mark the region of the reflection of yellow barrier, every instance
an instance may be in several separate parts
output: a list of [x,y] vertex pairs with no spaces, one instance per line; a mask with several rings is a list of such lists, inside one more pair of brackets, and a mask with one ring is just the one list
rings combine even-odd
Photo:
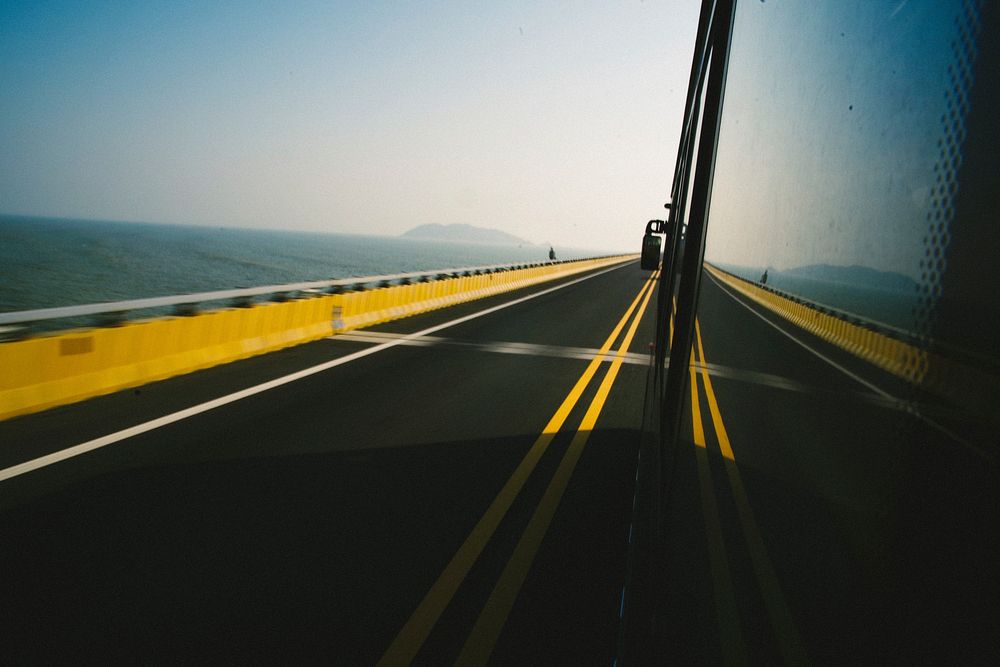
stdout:
[[706,263],[705,267],[715,277],[737,291],[800,327],[849,352],[911,382],[919,383],[923,380],[928,369],[928,355],[927,351],[891,337],[822,312],[812,307],[799,303],[720,270]]
[[331,335],[504,292],[634,259],[628,256],[575,261],[481,275],[308,298],[281,303],[265,303],[246,308],[217,310],[188,317],[171,317],[134,322],[121,327],[80,330],[0,344],[0,420],[25,414],[314,340]]

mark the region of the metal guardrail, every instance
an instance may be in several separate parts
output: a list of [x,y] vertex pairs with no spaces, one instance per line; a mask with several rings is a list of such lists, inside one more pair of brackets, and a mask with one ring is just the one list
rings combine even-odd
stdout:
[[104,315],[104,324],[115,324],[126,320],[125,314],[134,311],[174,307],[176,314],[189,315],[198,312],[198,304],[230,301],[232,306],[243,307],[251,305],[255,297],[272,296],[271,300],[284,300],[295,294],[337,293],[343,291],[359,291],[374,286],[420,282],[469,275],[476,275],[573,262],[578,259],[527,263],[516,263],[454,268],[371,276],[355,277],[215,291],[58,307],[0,313],[0,331],[21,331],[22,327],[11,327],[46,321]]

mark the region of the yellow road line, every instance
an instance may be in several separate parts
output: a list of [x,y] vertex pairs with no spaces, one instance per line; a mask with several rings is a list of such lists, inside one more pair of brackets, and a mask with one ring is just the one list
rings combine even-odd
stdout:
[[[694,364],[689,367],[693,434],[698,472],[703,517],[705,522],[708,545],[709,562],[713,583],[713,590],[723,658],[726,664],[746,664],[746,651],[741,628],[741,623],[731,577],[707,452],[698,391],[697,375]],[[692,348],[692,360],[695,353]]]
[[612,364],[600,385],[556,471],[474,626],[456,662],[460,665],[475,665],[486,664],[511,610],[581,455],[609,394],[653,291],[651,288],[646,294],[642,304],[636,313]]
[[669,338],[667,346],[667,350],[670,350],[673,344],[674,330],[674,316],[676,312],[677,303],[675,298],[673,298],[673,307],[671,310],[669,321]]
[[409,664],[420,648],[517,496],[546,449],[565,421],[643,296],[651,293],[656,275],[655,271],[645,283],[609,336],[517,467],[386,651],[378,665]]
[[696,318],[696,334],[699,354],[702,364],[701,371],[711,414],[721,452],[723,456],[728,479],[736,504],[752,564],[771,624],[775,632],[781,654],[786,664],[806,664],[807,658],[802,642],[789,610],[748,499],[706,366],[707,366],[699,323]]

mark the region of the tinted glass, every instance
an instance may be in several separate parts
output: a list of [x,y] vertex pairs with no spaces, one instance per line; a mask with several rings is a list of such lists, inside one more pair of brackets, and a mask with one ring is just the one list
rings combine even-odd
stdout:
[[[985,638],[996,599],[991,577],[995,567],[997,389],[1000,363],[997,347],[998,296],[988,272],[996,255],[996,123],[989,117],[995,107],[997,60],[990,21],[977,3],[954,0],[778,2],[754,0],[737,4],[711,200],[687,417],[692,441],[712,454],[702,473],[701,499],[717,494],[723,551],[711,576],[717,599],[703,610],[724,658],[744,652],[756,660],[811,658],[818,661],[925,659],[932,655],[983,656],[997,649]],[[729,580],[735,602],[726,615],[724,582]],[[710,507],[702,504],[711,547]]]

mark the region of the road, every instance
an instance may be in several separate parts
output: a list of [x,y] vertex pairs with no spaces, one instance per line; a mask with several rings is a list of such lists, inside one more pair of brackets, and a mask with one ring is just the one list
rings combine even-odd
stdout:
[[0,594],[6,653],[12,662],[74,661],[419,663],[610,664],[617,655],[624,588],[657,585],[650,634],[631,655],[633,663],[921,663],[938,656],[983,663],[998,651],[991,628],[996,609],[996,467],[956,436],[950,413],[932,410],[903,383],[745,303],[705,274],[699,303],[698,336],[681,440],[668,449],[663,548],[649,559],[656,576],[630,578],[629,546],[640,432],[651,420],[647,392],[655,297],[646,288],[649,275],[630,265],[399,321],[0,424]]
[[[519,292],[381,325],[376,332],[337,337],[0,424],[2,470],[107,436],[115,442],[49,465],[36,464],[0,483],[2,553],[0,593],[6,655],[19,664],[70,656],[87,661],[329,661],[363,664],[409,658],[437,662],[485,651],[501,662],[564,660],[608,663],[614,655],[633,489],[632,485],[652,329],[647,274],[632,265],[532,289],[531,299]],[[232,394],[332,362],[333,367],[227,403]],[[516,600],[486,602],[506,567],[505,586],[518,585]],[[606,361],[588,362],[618,326]],[[615,374],[606,399],[593,400],[611,368]],[[590,375],[575,403],[566,400],[583,375]],[[595,426],[584,423],[592,405],[601,408]],[[617,364],[611,362],[625,337],[630,341]],[[426,334],[400,344],[399,335]]]

